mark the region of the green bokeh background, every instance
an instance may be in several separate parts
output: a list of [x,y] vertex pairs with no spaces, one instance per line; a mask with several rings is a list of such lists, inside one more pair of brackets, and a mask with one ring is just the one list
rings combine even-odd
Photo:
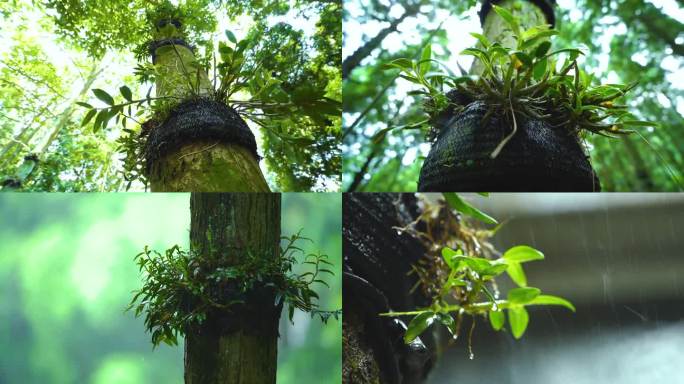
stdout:
[[[91,383],[96,384],[183,383],[183,347],[161,346],[153,351],[149,335],[144,332],[143,321],[124,311],[131,297],[130,292],[140,286],[141,280],[133,258],[146,244],[160,251],[174,244],[187,246],[189,234],[189,194],[0,194],[0,383]],[[294,326],[282,315],[280,327],[278,383],[335,383],[341,376],[341,321],[331,319],[326,326],[302,313],[295,313]],[[320,250],[328,254],[335,266],[336,276],[328,279],[332,289],[320,288],[322,309],[336,309],[342,306],[341,279],[341,196],[337,194],[284,194],[282,204],[282,231],[286,236],[303,228],[303,234],[316,242],[303,244],[305,250]]]

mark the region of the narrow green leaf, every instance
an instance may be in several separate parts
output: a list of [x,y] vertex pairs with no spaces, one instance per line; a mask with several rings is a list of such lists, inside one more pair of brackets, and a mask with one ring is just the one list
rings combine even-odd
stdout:
[[540,289],[532,287],[521,287],[512,289],[508,293],[508,300],[512,303],[521,304],[525,304],[530,302],[540,295],[541,291]]
[[450,269],[454,269],[457,267],[454,263],[453,257],[463,255],[463,251],[461,249],[455,250],[451,249],[447,247],[443,247],[441,253],[443,258],[445,262],[450,268]]
[[75,104],[76,104],[83,107],[90,109],[91,109],[95,108],[91,105],[87,103],[83,102],[75,102]]
[[479,33],[470,33],[470,35],[476,38],[484,48],[488,48],[491,44],[487,38],[483,35]]
[[508,262],[508,267],[507,272],[509,276],[517,285],[524,288],[527,284],[526,276],[520,263],[514,262]]
[[539,295],[532,300],[526,305],[556,305],[563,306],[569,309],[575,313],[576,310],[573,304],[567,300],[560,297],[549,295]]
[[513,31],[516,35],[520,35],[520,28],[518,23],[515,17],[506,9],[496,5],[493,5],[493,8],[497,14],[507,22],[511,27]]
[[450,207],[468,216],[475,218],[488,224],[497,224],[498,222],[493,218],[474,207],[467,203],[458,196],[458,194],[451,192],[443,193],[443,195]]
[[387,66],[391,66],[404,70],[408,71],[412,68],[413,64],[413,63],[410,59],[404,58],[399,58],[390,62]]
[[102,101],[109,105],[114,105],[114,99],[105,91],[101,89],[93,89],[92,91],[97,98]]
[[505,322],[505,316],[503,312],[501,311],[490,311],[488,317],[489,315],[489,320],[491,325],[494,330],[498,331],[502,329]]
[[406,333],[404,336],[404,342],[407,344],[411,343],[416,338],[430,326],[436,317],[434,312],[428,311],[417,315],[412,319],[407,328]]
[[420,71],[421,75],[425,75],[430,69],[431,65],[430,58],[431,60],[431,44],[428,43],[424,48],[421,55]]
[[531,247],[524,245],[518,245],[520,246],[515,246],[509,249],[504,253],[502,257],[507,261],[516,262],[520,263],[525,262],[544,259],[543,253]]
[[90,122],[97,112],[98,111],[94,109],[90,109],[86,114],[81,124],[81,126],[84,126]]
[[128,101],[132,101],[132,93],[130,89],[130,88],[125,85],[121,87],[120,86],[120,91],[123,97]]
[[109,112],[109,110],[105,109],[101,110],[100,110],[95,119],[95,121],[93,127],[93,132],[96,132],[102,128],[105,121]]
[[509,321],[513,335],[517,339],[521,338],[525,331],[529,322],[529,315],[527,311],[524,307],[513,307],[508,310],[509,317]]
[[654,122],[643,121],[633,120],[623,120],[625,121],[620,121],[621,124],[627,125],[638,126],[657,127],[660,125]]

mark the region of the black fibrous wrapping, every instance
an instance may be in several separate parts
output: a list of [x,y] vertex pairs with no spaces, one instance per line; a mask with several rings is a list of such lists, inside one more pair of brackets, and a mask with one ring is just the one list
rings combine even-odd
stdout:
[[13,189],[14,188],[21,188],[22,184],[21,180],[17,178],[11,177],[3,180],[0,184],[3,188]]
[[[547,22],[553,28],[555,25],[555,18],[554,7],[557,1],[553,0],[528,0],[540,8],[546,16]],[[483,0],[481,8],[479,12],[480,21],[482,26],[484,25],[485,19],[488,14],[492,9],[492,4],[497,4],[504,0]]]
[[180,30],[182,26],[182,22],[180,20],[176,19],[161,19],[157,21],[156,26],[158,30],[169,24],[173,24],[176,28],[176,29]]
[[184,40],[179,38],[167,38],[169,39],[164,39],[152,41],[149,44],[149,52],[151,56],[153,64],[156,64],[156,50],[162,46],[173,45],[178,45],[186,47],[192,51],[195,49]]
[[217,101],[205,98],[194,98],[185,101],[173,108],[168,116],[162,123],[151,130],[145,146],[144,153],[148,175],[153,164],[161,158],[177,151],[184,146],[200,140],[227,143],[234,143],[245,147],[254,155],[255,159],[259,160],[255,138],[246,123],[235,110]]
[[511,133],[513,125],[511,120],[494,112],[488,122],[483,126],[483,118],[487,110],[487,105],[479,100],[471,103],[461,112],[446,120],[442,117],[440,132],[422,167],[417,190],[438,192],[455,191],[465,192],[470,191],[512,192],[519,191],[557,191],[561,192],[582,191],[600,191],[600,184],[575,134],[564,127],[554,128],[543,121],[525,119],[516,113],[517,132],[494,160],[489,156],[506,136]]
[[418,281],[415,275],[408,276],[407,272],[427,251],[418,240],[407,234],[398,233],[396,227],[403,227],[417,218],[419,214],[415,196],[411,194],[344,194],[343,199],[343,238],[344,260],[343,289],[346,293],[343,298],[344,311],[355,310],[362,320],[366,329],[365,335],[372,346],[382,372],[386,379],[394,383],[402,383],[410,377],[424,377],[431,367],[427,359],[435,352],[436,344],[430,333],[421,334],[422,344],[405,345],[402,339],[404,331],[396,319],[378,316],[379,312],[394,311],[406,311],[429,305],[430,300],[417,291],[411,295],[411,287]]
[[33,161],[37,163],[39,162],[39,158],[37,154],[33,153],[27,154],[24,158],[25,161]]

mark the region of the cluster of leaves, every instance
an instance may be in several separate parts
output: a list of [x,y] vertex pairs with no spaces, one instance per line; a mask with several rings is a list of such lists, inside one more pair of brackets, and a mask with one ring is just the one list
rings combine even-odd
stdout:
[[[526,245],[518,245],[509,249],[496,259],[491,259],[472,254],[466,254],[463,249],[441,248],[441,256],[446,273],[440,281],[440,287],[434,292],[431,305],[414,311],[384,313],[380,316],[414,316],[408,326],[403,340],[408,344],[436,322],[445,326],[455,340],[459,336],[464,314],[473,317],[471,336],[476,316],[487,316],[493,329],[497,331],[503,329],[505,322],[504,310],[508,312],[508,319],[513,336],[517,339],[523,335],[528,325],[529,316],[525,306],[540,305],[561,305],[575,312],[574,306],[568,301],[560,297],[542,294],[540,289],[528,286],[526,276],[522,267],[523,263],[544,259],[544,255],[539,251]],[[488,224],[496,224],[496,220],[467,203],[454,193],[448,193],[443,195],[451,208],[465,215],[476,218]],[[505,272],[518,287],[509,290],[506,299],[499,299],[495,278],[503,274]]]
[[127,310],[134,310],[136,317],[145,314],[145,326],[152,336],[152,342],[155,347],[162,343],[177,345],[178,337],[184,335],[189,326],[202,324],[210,313],[227,313],[240,311],[240,305],[248,305],[250,294],[256,290],[271,289],[275,297],[274,306],[287,305],[289,318],[292,322],[295,309],[310,313],[312,317],[317,316],[325,323],[330,317],[339,318],[342,310],[330,311],[320,310],[317,302],[319,295],[312,289],[315,284],[328,285],[321,277],[325,274],[334,274],[327,266],[331,265],[325,254],[313,253],[305,255],[302,263],[312,266],[310,270],[301,274],[292,273],[292,268],[297,262],[295,255],[304,252],[295,244],[300,240],[309,240],[298,233],[288,237],[282,237],[285,241],[279,258],[265,257],[247,252],[237,265],[222,265],[217,257],[206,258],[193,250],[183,250],[177,245],[168,249],[162,254],[147,247],[135,257],[140,270],[145,276],[145,282],[140,290],[136,290]]
[[[457,115],[465,106],[457,103],[443,92],[446,85],[464,100],[485,102],[488,107],[483,124],[493,115],[504,116],[512,127],[511,133],[503,139],[490,156],[495,157],[517,131],[517,120],[521,118],[546,120],[554,127],[562,127],[576,134],[586,131],[610,137],[634,132],[628,126],[656,126],[655,123],[639,120],[627,110],[627,106],[617,104],[613,101],[623,96],[637,83],[592,85],[593,77],[578,67],[577,58],[584,53],[577,48],[568,48],[551,51],[550,37],[559,33],[545,25],[539,25],[523,31],[517,18],[504,8],[494,5],[494,10],[506,22],[513,33],[517,44],[515,49],[506,48],[497,42],[492,43],[482,34],[470,33],[479,40],[479,47],[465,49],[461,54],[474,56],[484,68],[480,75],[465,75],[465,70],[460,67],[461,75],[456,76],[439,62],[431,58],[431,45],[426,45],[419,61],[399,57],[385,67],[402,70],[400,77],[423,87],[409,94],[426,96],[425,111],[429,117],[417,123],[389,128],[376,134],[375,140],[381,140],[389,129],[411,129],[425,127],[439,115],[450,108]],[[565,57],[560,67],[557,60],[561,55]],[[453,121],[449,121],[440,128],[447,128]],[[436,137],[434,131],[431,136]]]

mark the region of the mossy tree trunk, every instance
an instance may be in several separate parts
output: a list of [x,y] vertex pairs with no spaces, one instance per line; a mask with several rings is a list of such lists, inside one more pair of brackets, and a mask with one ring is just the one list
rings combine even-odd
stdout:
[[[266,294],[249,299],[242,307],[226,314],[210,313],[204,323],[199,327],[187,330],[185,341],[185,384],[232,384],[275,383],[276,379],[278,324],[281,308],[274,306],[274,296]],[[259,257],[279,258],[281,194],[261,193],[192,193],[191,198],[191,229],[190,236],[192,247],[204,257],[219,257],[221,265],[235,265],[240,263],[248,252]]]
[[[247,147],[234,143],[227,143],[209,139],[199,139],[183,145],[174,153],[167,154],[150,165],[150,173],[148,177],[152,191],[244,192],[266,192],[270,191],[255,156]],[[168,40],[174,43],[158,46],[154,51],[154,61],[159,73],[156,79],[156,97],[174,97],[169,101],[162,101],[162,105],[172,106],[185,98],[209,95],[212,88],[206,73],[196,59],[192,50],[178,42],[183,39],[181,32],[172,24],[167,24],[161,32],[157,31],[157,41]],[[153,129],[165,129],[162,124]]]

